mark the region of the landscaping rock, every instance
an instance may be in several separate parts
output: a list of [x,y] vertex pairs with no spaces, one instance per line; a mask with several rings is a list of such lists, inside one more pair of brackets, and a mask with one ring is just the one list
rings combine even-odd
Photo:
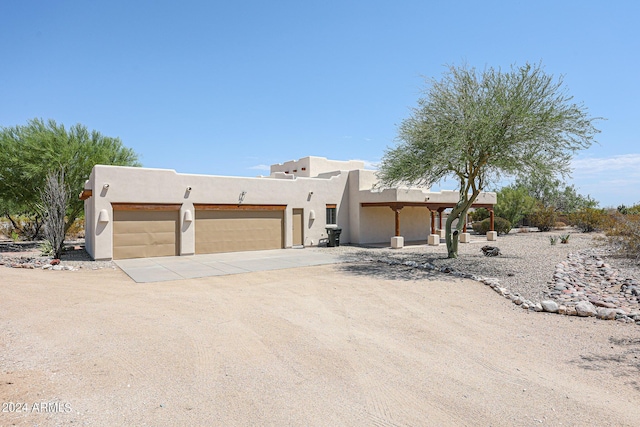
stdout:
[[559,309],[558,304],[554,301],[550,300],[546,300],[541,302],[541,305],[544,311],[552,313],[557,313]]
[[588,317],[595,316],[597,315],[597,311],[594,305],[587,301],[581,301],[575,305],[575,308],[578,316],[583,317]]

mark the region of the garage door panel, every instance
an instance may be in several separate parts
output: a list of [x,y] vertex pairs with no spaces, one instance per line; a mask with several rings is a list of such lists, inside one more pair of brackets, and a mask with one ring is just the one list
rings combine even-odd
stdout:
[[172,256],[176,256],[175,245],[133,245],[131,246],[124,246],[114,247],[114,259],[120,259],[143,258],[151,257]]
[[179,231],[178,227],[179,211],[114,211],[113,236],[113,259],[121,259],[162,256],[173,256],[178,255],[178,245]]
[[118,236],[118,246],[133,246],[140,245],[138,246],[151,245],[175,245],[175,230],[170,232],[165,232],[149,233],[141,232],[122,234]]
[[283,247],[283,211],[235,211],[231,210],[217,211],[196,211],[196,253],[211,253],[258,250],[271,249],[278,249]]

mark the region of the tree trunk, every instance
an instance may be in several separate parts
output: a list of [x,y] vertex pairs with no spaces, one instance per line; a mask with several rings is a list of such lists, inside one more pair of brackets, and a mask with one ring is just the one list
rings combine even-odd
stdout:
[[12,225],[12,226],[18,235],[20,235],[24,232],[23,231],[19,224],[13,219],[9,213],[5,213],[5,215],[10,221]]
[[[466,219],[466,215],[469,209],[481,191],[477,191],[472,194],[470,198],[459,201],[450,214],[447,219],[445,228],[446,232],[446,239],[448,258],[458,258],[458,251],[459,235],[464,226],[464,222]],[[452,224],[455,219],[459,219],[454,232],[452,232]]]
[[[457,204],[447,218],[445,229],[447,233],[445,237],[447,246],[448,258],[458,258],[458,252],[459,234],[463,227],[463,221],[459,218],[464,218],[468,209],[469,202],[465,202],[464,204]],[[458,222],[455,229],[455,232],[452,232],[453,221],[458,218]]]

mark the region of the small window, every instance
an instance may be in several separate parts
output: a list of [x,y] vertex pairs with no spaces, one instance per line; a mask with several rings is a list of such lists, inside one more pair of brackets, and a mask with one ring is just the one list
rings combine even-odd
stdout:
[[335,204],[331,205],[327,204],[329,205],[326,205],[326,224],[329,225],[336,225],[337,223],[337,208]]

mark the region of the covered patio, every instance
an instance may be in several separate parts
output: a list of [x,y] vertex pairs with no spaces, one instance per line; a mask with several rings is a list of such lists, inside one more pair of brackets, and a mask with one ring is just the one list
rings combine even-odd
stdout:
[[[445,230],[443,226],[444,212],[455,207],[455,203],[449,202],[432,202],[425,200],[424,202],[410,201],[362,202],[360,205],[362,209],[388,207],[394,212],[394,234],[391,238],[391,247],[396,248],[402,248],[405,244],[405,240],[402,234],[402,218],[401,211],[406,207],[427,209],[430,220],[429,231],[426,244],[436,246],[440,244],[440,239],[445,237]],[[492,203],[474,203],[471,207],[476,209],[480,208],[484,208],[488,210],[490,215],[490,229],[487,233],[487,240],[493,241],[497,239],[497,234],[494,227],[494,212]],[[463,228],[463,232],[460,236],[460,243],[470,243],[470,234],[467,230],[467,219],[465,218]]]

